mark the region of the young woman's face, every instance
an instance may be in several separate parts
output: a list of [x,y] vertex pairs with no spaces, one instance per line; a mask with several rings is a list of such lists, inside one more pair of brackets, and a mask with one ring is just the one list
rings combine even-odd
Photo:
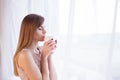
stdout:
[[43,25],[42,25],[36,29],[34,36],[35,40],[40,41],[44,41],[45,36],[46,32],[46,31]]

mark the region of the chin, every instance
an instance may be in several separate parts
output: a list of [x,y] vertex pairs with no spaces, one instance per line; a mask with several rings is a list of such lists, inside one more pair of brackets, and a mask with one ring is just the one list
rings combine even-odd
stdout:
[[37,41],[44,41],[44,39],[40,39]]
[[44,41],[45,39],[44,35],[43,37],[41,37],[39,41]]

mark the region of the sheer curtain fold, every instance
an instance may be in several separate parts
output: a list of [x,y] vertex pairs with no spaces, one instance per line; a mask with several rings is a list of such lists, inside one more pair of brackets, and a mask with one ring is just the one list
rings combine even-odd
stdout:
[[27,11],[26,5],[26,1],[22,0],[17,2],[14,0],[0,0],[1,2],[0,10],[1,16],[0,14],[1,19],[0,17],[1,22],[0,29],[0,41],[1,51],[0,53],[1,57],[0,55],[1,66],[0,64],[1,70],[1,75],[0,80],[13,80],[15,78],[16,80],[18,79],[14,76],[13,71],[13,56],[16,46],[18,38],[18,35],[20,34],[18,34],[21,21],[24,15],[25,17],[26,13],[26,9]]
[[[71,76],[70,80],[110,80],[114,80],[116,79],[114,75],[113,77],[113,72],[114,70],[112,66],[113,66],[113,60],[115,59],[111,54],[115,55],[115,53],[118,53],[114,51],[117,50],[113,48],[115,48],[113,40],[115,40],[116,32],[116,28],[114,27],[118,26],[114,24],[116,24],[116,11],[118,7],[115,0],[100,0],[102,1],[96,0],[75,0],[76,4],[75,5],[75,11],[73,29],[72,31],[70,31],[71,27],[69,25],[67,29],[68,30],[71,32],[73,31],[72,35],[69,39],[67,35],[64,39],[68,38],[67,43],[68,42],[69,44],[66,44],[67,47],[66,47],[69,53],[66,53],[67,59],[65,59],[65,63],[66,61],[68,65],[65,66],[64,71],[66,71],[66,76],[72,75]],[[70,19],[71,20],[73,16],[70,16],[70,17],[68,21],[68,24],[71,24],[69,21]],[[119,38],[120,37],[116,37],[117,41]],[[83,73],[85,75],[83,75],[79,73]],[[70,34],[68,33],[67,33],[65,34]],[[119,64],[118,62],[118,64],[117,67]],[[76,67],[78,67],[79,65],[79,68]],[[66,79],[69,77],[65,78]],[[72,4],[74,4],[73,2]],[[68,12],[70,12],[69,10]],[[66,17],[65,15],[64,17]],[[71,46],[69,46],[70,44]],[[78,68],[79,70],[77,70]],[[69,71],[69,75],[68,73]],[[78,76],[79,74],[79,78]],[[72,12],[72,9],[71,10]],[[67,23],[67,20],[66,21]]]

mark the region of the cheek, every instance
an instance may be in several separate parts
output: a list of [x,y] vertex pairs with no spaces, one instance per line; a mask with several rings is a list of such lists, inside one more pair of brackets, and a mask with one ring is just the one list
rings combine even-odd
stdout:
[[36,37],[39,41],[43,41],[44,39],[44,37],[42,31],[37,31],[36,33]]
[[40,38],[42,35],[42,31],[38,31],[40,32],[37,32],[37,34]]

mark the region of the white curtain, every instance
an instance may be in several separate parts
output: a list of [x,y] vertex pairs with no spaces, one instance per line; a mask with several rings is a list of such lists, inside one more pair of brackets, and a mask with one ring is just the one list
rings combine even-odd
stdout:
[[39,14],[45,17],[45,23],[47,31],[48,31],[47,34],[51,35],[58,39],[58,46],[54,55],[54,61],[55,67],[57,71],[58,76],[58,80],[120,80],[120,58],[119,60],[120,54],[120,10],[119,5],[120,7],[120,1],[118,0],[18,0],[20,1],[12,0],[0,0],[0,80],[19,80],[19,78],[16,78],[13,73],[13,65],[12,61],[14,53],[17,43],[19,32],[21,22],[24,16],[30,13],[34,13]]

